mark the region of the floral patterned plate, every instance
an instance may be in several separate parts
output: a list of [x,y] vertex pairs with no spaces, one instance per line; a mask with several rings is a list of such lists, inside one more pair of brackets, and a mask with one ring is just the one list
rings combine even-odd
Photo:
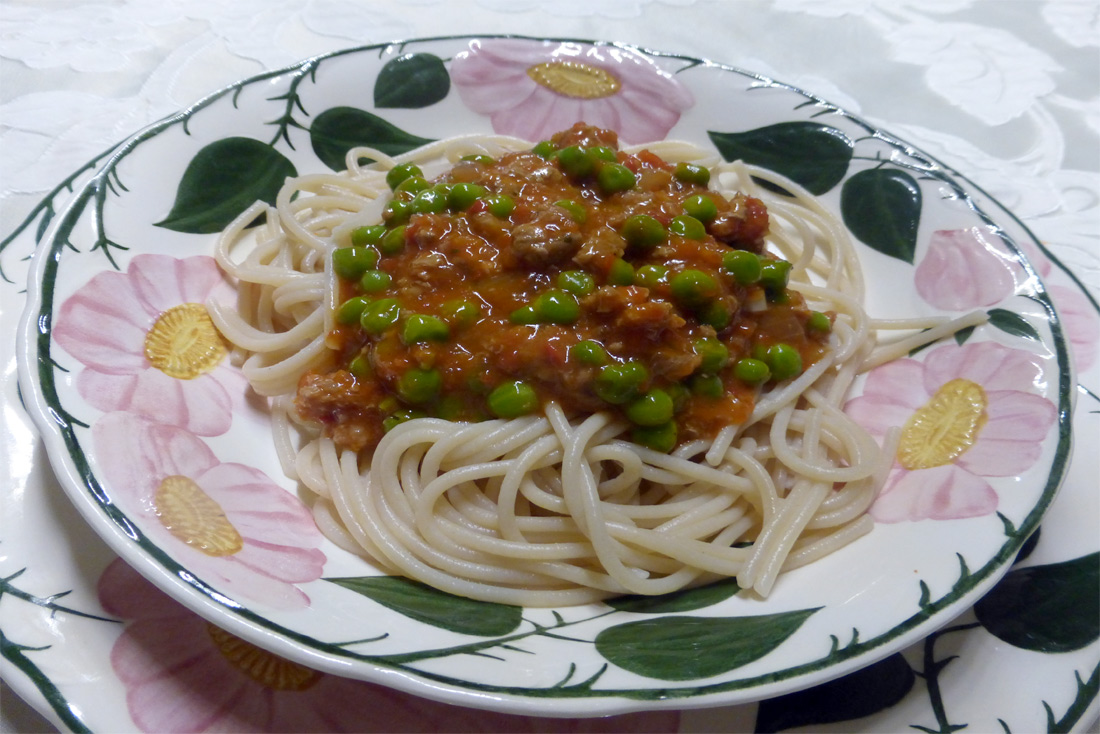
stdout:
[[[54,220],[35,256],[18,350],[21,389],[59,477],[79,511],[116,552],[156,585],[233,636],[280,654],[289,664],[268,671],[287,686],[308,685],[310,668],[362,679],[447,702],[517,713],[590,716],[644,709],[698,707],[755,700],[810,686],[872,664],[935,630],[969,607],[1002,576],[1051,503],[1068,464],[1073,390],[1065,336],[1047,291],[1023,252],[1039,247],[1027,232],[970,184],[919,152],[829,104],[771,80],[704,61],[609,44],[512,38],[444,38],[351,49],[240,82],[141,132],[115,150]],[[460,132],[504,132],[534,139],[581,119],[618,130],[626,143],[684,138],[783,173],[819,195],[860,241],[872,315],[889,318],[985,309],[990,321],[871,372],[847,408],[875,434],[920,414],[922,423],[962,419],[971,429],[964,440],[937,444],[917,462],[901,455],[873,512],[876,530],[836,555],[785,575],[767,601],[747,596],[729,582],[666,597],[545,610],[469,602],[387,576],[323,539],[275,461],[265,411],[224,358],[190,363],[173,347],[209,328],[194,306],[227,286],[210,258],[215,233],[254,199],[271,199],[285,176],[340,166],[347,148],[364,143],[392,153]],[[236,540],[228,551],[205,542],[206,533],[229,528]]]

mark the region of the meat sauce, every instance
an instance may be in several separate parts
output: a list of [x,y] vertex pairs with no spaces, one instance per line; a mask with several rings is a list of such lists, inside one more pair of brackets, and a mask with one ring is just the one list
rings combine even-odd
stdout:
[[463,421],[523,415],[555,400],[571,416],[612,409],[631,422],[634,441],[665,452],[684,440],[713,437],[723,426],[742,422],[750,415],[757,391],[795,375],[822,355],[831,324],[828,316],[810,311],[799,294],[786,288],[787,263],[763,253],[769,218],[761,200],[738,194],[728,200],[707,188],[708,170],[687,164],[670,164],[647,150],[631,155],[618,150],[616,133],[579,123],[529,151],[463,160],[434,182],[424,181],[412,165],[390,172],[394,195],[379,226],[361,228],[333,257],[341,285],[338,325],[328,339],[337,356],[332,369],[303,375],[295,402],[301,417],[319,422],[338,445],[356,450],[372,448],[395,424],[422,414]]

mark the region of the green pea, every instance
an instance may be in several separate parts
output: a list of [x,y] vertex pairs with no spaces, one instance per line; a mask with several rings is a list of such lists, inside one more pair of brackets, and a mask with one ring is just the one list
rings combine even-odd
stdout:
[[547,159],[556,152],[557,148],[553,142],[549,140],[544,140],[535,144],[532,150],[533,153],[545,159]]
[[635,277],[635,283],[640,286],[652,289],[667,282],[667,276],[668,270],[665,266],[656,264],[648,264],[640,267],[636,270]]
[[434,407],[434,415],[442,419],[453,421],[460,420],[465,412],[465,406],[461,398],[455,395],[443,395]]
[[397,383],[396,392],[401,399],[410,404],[419,405],[434,401],[439,395],[442,388],[442,374],[434,368],[411,368],[401,375]]
[[402,343],[409,344],[436,341],[444,341],[450,338],[450,330],[447,324],[436,315],[412,314],[404,322],[402,333]]
[[451,300],[444,303],[441,308],[444,318],[457,328],[465,328],[470,326],[477,322],[481,314],[480,307],[475,303],[462,300]]
[[693,195],[684,201],[683,207],[686,214],[704,223],[709,222],[717,216],[717,206],[711,197],[703,195]]
[[685,408],[691,397],[691,393],[689,389],[681,383],[674,383],[665,388],[673,402],[674,412],[679,412]]
[[376,244],[386,231],[385,225],[368,225],[356,228],[351,233],[351,242],[353,246],[363,246]]
[[406,226],[401,225],[386,232],[379,242],[379,248],[384,255],[395,255],[399,253],[404,249]]
[[360,279],[360,286],[363,291],[367,293],[376,293],[384,290],[389,287],[391,280],[391,276],[387,273],[380,270],[372,269],[366,271]]
[[369,304],[363,311],[360,318],[360,325],[367,332],[375,335],[380,334],[397,321],[400,315],[400,303],[395,299],[389,298],[375,301]]
[[686,215],[680,215],[671,220],[668,228],[671,233],[688,239],[697,240],[703,240],[706,236],[706,228],[702,221],[692,216]]
[[394,190],[395,197],[405,200],[413,198],[416,195],[430,188],[431,184],[427,180],[420,176],[410,176],[400,183]]
[[557,286],[562,290],[577,296],[584,296],[593,292],[596,286],[594,277],[590,273],[580,270],[572,270],[559,273],[556,280]]
[[617,161],[617,153],[615,149],[608,146],[599,145],[588,148],[589,153],[598,160],[613,162]]
[[721,398],[725,390],[722,380],[718,375],[697,375],[691,379],[691,392],[695,395],[714,399]]
[[335,249],[332,254],[333,269],[339,277],[349,280],[355,280],[361,277],[364,272],[377,264],[380,255],[375,249],[368,247],[357,247],[353,246]]
[[510,197],[503,194],[492,194],[483,198],[486,203],[488,211],[497,218],[502,219],[508,218],[511,214],[515,207],[515,201]]
[[564,172],[573,179],[582,179],[588,177],[595,171],[596,159],[587,149],[577,145],[572,145],[561,149],[557,154],[557,161]]
[[570,347],[569,352],[569,358],[590,366],[601,366],[607,364],[610,358],[603,346],[594,340],[583,340]]
[[448,206],[448,195],[446,191],[433,187],[420,192],[415,197],[411,203],[413,213],[438,213],[443,211]]
[[747,384],[754,385],[762,383],[768,380],[771,376],[771,371],[766,362],[752,358],[742,358],[735,363],[734,368],[734,376]]
[[732,250],[723,254],[723,268],[732,275],[735,281],[741,285],[750,285],[759,281],[762,273],[761,259],[755,253],[744,250]]
[[786,288],[789,280],[789,274],[791,267],[791,263],[785,260],[778,260],[768,259],[761,262],[761,272],[759,283],[769,291],[781,291]]
[[636,175],[628,168],[622,164],[605,162],[597,173],[597,182],[601,190],[606,194],[610,194],[629,190],[636,185]]
[[709,185],[710,175],[710,171],[705,167],[685,162],[681,162],[676,165],[674,172],[674,177],[682,182],[704,186]]
[[626,363],[606,365],[600,370],[594,382],[593,389],[597,396],[609,403],[616,404],[623,404],[634,398],[648,378],[648,371],[640,362],[630,361]]
[[832,322],[826,314],[818,311],[813,311],[809,316],[807,323],[807,328],[812,331],[823,333],[829,333],[832,329]]
[[535,308],[531,305],[525,305],[511,312],[509,319],[512,323],[520,325],[530,325],[539,323],[539,318]]
[[693,345],[694,352],[699,355],[701,359],[698,371],[703,374],[716,374],[729,363],[729,351],[726,345],[717,339],[708,337],[696,340]]
[[650,215],[638,214],[630,217],[624,222],[620,232],[629,245],[640,248],[647,249],[651,248],[666,241],[667,237],[667,231],[660,221]]
[[497,417],[509,419],[529,414],[535,411],[539,406],[538,396],[533,387],[522,381],[513,381],[500,384],[490,392],[487,398],[487,404],[491,413]]
[[336,315],[336,322],[347,325],[358,322],[363,312],[370,302],[370,299],[364,296],[357,296],[348,299],[337,308]]
[[368,377],[372,374],[372,369],[368,358],[363,354],[359,354],[350,361],[348,368],[349,372],[358,379],[364,379]]
[[802,361],[798,350],[786,343],[778,343],[767,348],[767,364],[771,371],[773,379],[780,381],[796,376],[802,372]]
[[390,169],[386,175],[386,181],[388,186],[393,190],[404,181],[412,176],[423,177],[423,172],[419,167],[413,164],[399,164]]
[[715,299],[703,307],[699,317],[701,322],[712,327],[717,331],[721,331],[728,327],[732,319],[732,315],[725,302],[720,299]]
[[556,201],[554,205],[566,210],[577,224],[584,224],[587,220],[587,211],[582,205],[572,200],[565,199]]
[[532,304],[538,319],[541,323],[563,324],[573,324],[580,316],[580,306],[574,296],[561,290],[550,290],[539,295]]
[[624,286],[628,286],[634,284],[635,272],[633,266],[628,262],[620,258],[616,258],[612,263],[607,276],[607,281],[609,285]]
[[402,201],[394,199],[387,203],[382,212],[382,216],[387,225],[392,227],[406,223],[414,212],[411,201]]
[[671,397],[665,390],[654,388],[627,404],[625,411],[626,416],[632,423],[643,426],[657,426],[667,423],[672,419],[674,412],[674,405]]
[[633,442],[637,444],[665,454],[675,448],[678,438],[678,429],[675,421],[671,420],[663,424],[656,426],[637,426],[632,429],[631,436]]
[[402,409],[392,413],[382,420],[383,430],[387,433],[400,424],[414,419],[424,417],[423,411],[412,409]]
[[485,154],[470,154],[461,157],[460,160],[466,162],[472,162],[484,165],[491,165],[495,163],[495,158]]
[[451,210],[464,211],[470,207],[478,198],[485,196],[488,192],[484,187],[477,184],[469,183],[456,183],[450,189],[447,198],[447,204]]
[[676,274],[670,281],[670,287],[673,298],[685,305],[693,307],[703,305],[716,296],[719,290],[717,282],[708,274],[696,269],[686,269]]

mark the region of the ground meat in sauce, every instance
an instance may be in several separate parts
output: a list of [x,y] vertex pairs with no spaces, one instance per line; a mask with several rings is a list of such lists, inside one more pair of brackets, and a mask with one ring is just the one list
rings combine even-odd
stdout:
[[523,265],[536,268],[540,268],[559,263],[570,258],[578,249],[582,241],[582,236],[578,225],[566,210],[560,207],[553,207],[540,210],[532,221],[517,225],[512,231],[512,251]]
[[[295,405],[302,416],[319,422],[339,445],[357,450],[373,447],[390,426],[421,414],[466,421],[513,414],[554,399],[571,415],[614,409],[635,423],[635,440],[663,451],[686,439],[711,437],[725,425],[745,420],[760,386],[737,377],[739,361],[767,362],[772,345],[782,345],[808,366],[822,354],[828,329],[784,283],[739,281],[731,267],[729,252],[763,253],[769,218],[762,201],[738,193],[728,200],[705,186],[706,171],[665,162],[647,150],[631,155],[618,150],[616,133],[579,123],[529,151],[507,154],[494,161],[464,160],[436,181],[400,186],[387,212],[388,245],[355,246],[383,250],[369,270],[381,274],[386,288],[365,290],[356,269],[341,279],[341,323],[329,338],[338,353],[334,369],[302,376]],[[647,217],[658,222],[659,241],[644,241],[630,226]],[[703,195],[714,207],[685,225],[692,198]],[[423,206],[417,187],[447,196],[448,208]],[[620,385],[608,382],[621,373],[634,380]],[[741,308],[749,303],[767,303],[763,311]]]

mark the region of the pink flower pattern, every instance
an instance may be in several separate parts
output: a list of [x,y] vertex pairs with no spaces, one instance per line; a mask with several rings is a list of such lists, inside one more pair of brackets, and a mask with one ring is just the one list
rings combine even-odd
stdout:
[[[326,557],[319,548],[322,538],[309,511],[297,498],[256,469],[241,464],[220,462],[202,440],[182,428],[156,423],[125,413],[109,413],[96,422],[92,429],[94,452],[114,503],[155,543],[196,576],[226,595],[246,598],[277,608],[300,608],[310,604],[307,595],[296,586],[320,578]],[[183,509],[174,512],[172,502],[181,490],[186,490]],[[173,513],[183,518],[170,528]],[[203,544],[202,540],[213,533],[212,539]]]
[[680,714],[673,711],[656,711],[594,719],[551,719],[502,714],[459,707],[413,697],[381,686],[313,671],[254,647],[214,627],[152,586],[124,563],[116,559],[99,578],[98,591],[103,609],[127,621],[111,652],[111,665],[125,688],[128,711],[136,726],[143,732],[517,732],[677,732]]
[[244,396],[246,383],[242,375],[225,361],[189,379],[175,378],[152,364],[146,354],[146,340],[160,317],[173,308],[188,304],[201,304],[223,284],[223,277],[213,258],[200,256],[178,259],[162,255],[144,254],[133,257],[126,273],[108,271],[97,274],[61,305],[52,335],[62,347],[85,366],[76,379],[78,392],[94,407],[105,412],[125,411],[207,436],[220,435],[229,429],[236,396]]
[[[930,351],[924,363],[908,358],[888,363],[870,372],[862,395],[848,402],[844,411],[879,440],[891,429],[908,426],[914,415],[932,405],[950,384],[962,384],[981,397],[981,415],[974,415],[971,437],[929,465],[907,467],[898,460],[870,512],[877,521],[888,522],[958,519],[994,513],[998,505],[997,493],[985,478],[1017,476],[1032,467],[1040,456],[1042,443],[1057,417],[1054,404],[1039,394],[1044,377],[1039,359],[1027,352],[987,342],[940,346]],[[948,417],[960,412],[953,405]]]
[[926,254],[916,269],[914,280],[917,291],[925,301],[940,309],[960,311],[997,304],[1016,291],[1018,277],[1023,275],[1017,256],[1011,252],[1000,237],[984,228],[975,227],[961,230],[939,230],[932,234]]
[[534,43],[516,39],[488,39],[471,42],[469,49],[456,55],[451,68],[451,78],[464,102],[472,111],[489,116],[495,132],[538,141],[579,121],[616,131],[625,143],[639,144],[663,139],[680,119],[681,113],[695,103],[687,88],[655,65],[653,61],[624,48],[573,43]]
[[[987,228],[974,227],[960,230],[940,230],[933,233],[926,252],[916,269],[914,281],[918,294],[929,304],[947,311],[963,311],[994,306],[1013,295],[1028,276],[1017,254],[1011,251],[1001,238]],[[1080,371],[1086,370],[1094,364],[1100,351],[1100,315],[1078,286],[1054,283],[1058,274],[1049,258],[1029,240],[1022,240],[1020,246],[1027,259],[1044,280],[1063,321],[1065,332],[1070,341],[1075,366]]]
[[1055,280],[1061,274],[1054,269],[1052,261],[1033,243],[1025,241],[1022,248],[1028,259],[1042,278],[1047,282],[1049,291],[1061,318],[1071,345],[1074,363],[1078,371],[1084,372],[1094,365],[1100,352],[1100,313],[1095,306],[1087,297],[1081,286],[1064,277],[1063,284]]
[[1050,285],[1049,291],[1064,325],[1070,344],[1074,363],[1078,371],[1084,372],[1094,365],[1100,352],[1100,314],[1079,287],[1070,287],[1059,285]]

